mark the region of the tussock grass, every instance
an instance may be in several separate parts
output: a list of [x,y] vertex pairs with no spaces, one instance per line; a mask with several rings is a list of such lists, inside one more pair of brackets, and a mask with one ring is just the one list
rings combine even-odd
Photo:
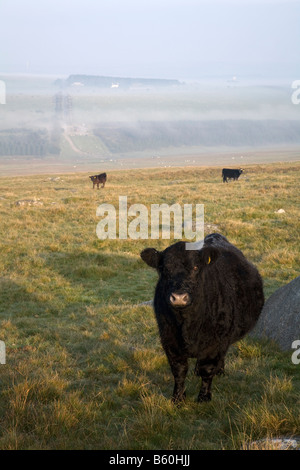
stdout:
[[[238,246],[259,269],[264,279],[266,298],[279,287],[299,275],[299,195],[298,186],[300,167],[298,163],[280,163],[272,165],[250,165],[238,182],[222,184],[220,168],[190,168],[117,171],[109,173],[105,190],[93,191],[87,174],[63,175],[61,181],[52,181],[43,176],[0,178],[0,214],[2,227],[0,245],[0,339],[6,342],[7,364],[0,366],[0,449],[245,449],[252,439],[300,434],[300,368],[291,362],[291,353],[282,353],[274,343],[245,338],[230,349],[226,364],[226,376],[215,378],[212,402],[200,405],[195,402],[200,381],[193,374],[194,363],[192,359],[187,380],[187,401],[180,407],[174,407],[170,401],[173,384],[167,361],[160,344],[152,307],[139,304],[152,298],[157,275],[139,259],[139,253],[146,245],[162,249],[171,243],[167,240],[99,240],[95,233],[97,222],[96,207],[105,202],[118,206],[118,195],[128,196],[128,204],[143,203],[150,209],[152,203],[205,203],[205,223],[217,225],[222,233]],[[16,200],[39,197],[44,205],[17,207]],[[275,212],[281,208],[286,211],[282,214]]]

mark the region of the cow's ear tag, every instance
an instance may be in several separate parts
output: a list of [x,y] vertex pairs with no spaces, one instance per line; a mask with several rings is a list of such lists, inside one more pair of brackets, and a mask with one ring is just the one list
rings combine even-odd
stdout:
[[209,265],[211,261],[211,257],[208,257],[207,265],[208,263]]

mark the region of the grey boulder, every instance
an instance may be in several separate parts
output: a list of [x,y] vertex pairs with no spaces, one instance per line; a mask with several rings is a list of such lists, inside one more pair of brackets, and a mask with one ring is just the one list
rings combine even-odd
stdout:
[[300,275],[291,282],[275,291],[266,302],[259,319],[254,329],[251,333],[251,336],[259,338],[267,338],[276,341],[283,350],[291,350],[292,344],[295,340],[300,340]]

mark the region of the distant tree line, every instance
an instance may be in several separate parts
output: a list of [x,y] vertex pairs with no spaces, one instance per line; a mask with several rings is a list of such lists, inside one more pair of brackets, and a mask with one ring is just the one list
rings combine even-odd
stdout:
[[115,77],[109,76],[85,75],[75,74],[77,75],[71,75],[65,80],[60,79],[56,80],[55,84],[60,87],[64,89],[64,86],[70,86],[77,83],[90,87],[110,88],[113,83],[118,83],[121,88],[140,87],[161,87],[178,86],[182,84],[178,80],[170,79],[158,79],[136,78]]
[[247,146],[289,144],[300,144],[300,121],[268,120],[207,120],[205,121],[174,121],[154,122],[146,121],[134,123],[119,122],[99,124],[92,132],[103,141],[111,153],[121,152],[138,151],[148,149],[158,150],[167,147],[190,146]]
[[49,153],[57,155],[60,153],[60,146],[61,130],[58,125],[54,125],[50,133],[47,129],[39,129],[35,130],[29,129],[8,129],[0,131],[0,156],[12,156],[23,155],[43,157]]
[[8,129],[0,132],[0,155],[6,155],[10,156],[19,155],[28,155],[43,156],[47,153],[48,147],[48,133],[46,129],[41,129],[34,131],[26,129]]

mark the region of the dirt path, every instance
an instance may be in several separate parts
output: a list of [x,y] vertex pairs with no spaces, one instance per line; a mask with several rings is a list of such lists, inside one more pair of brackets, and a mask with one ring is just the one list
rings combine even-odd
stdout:
[[89,156],[89,154],[88,153],[83,151],[77,147],[76,146],[73,142],[71,138],[67,133],[65,129],[63,134],[65,139],[69,144],[71,146],[72,150],[78,154]]

